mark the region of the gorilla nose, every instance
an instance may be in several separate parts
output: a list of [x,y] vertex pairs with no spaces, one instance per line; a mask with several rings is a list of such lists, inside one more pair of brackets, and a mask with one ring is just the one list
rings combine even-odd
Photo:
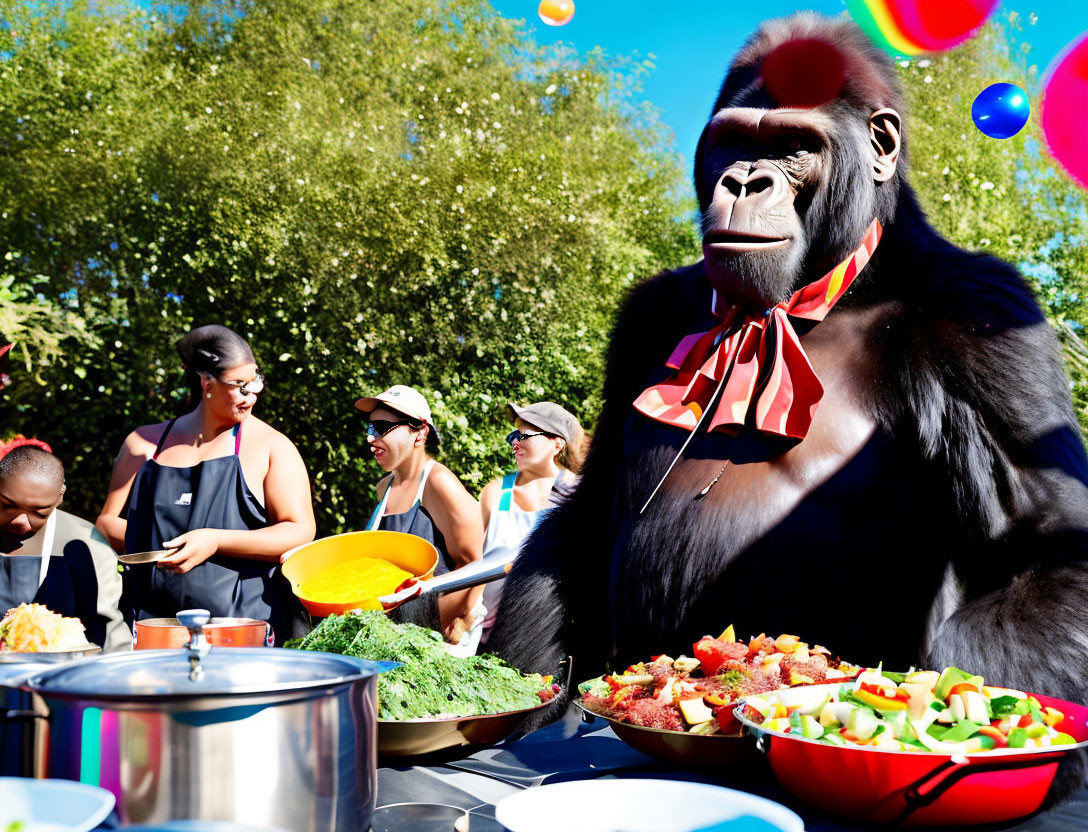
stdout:
[[773,175],[767,169],[757,169],[739,170],[733,167],[723,175],[722,184],[735,199],[740,199],[772,190],[775,183]]

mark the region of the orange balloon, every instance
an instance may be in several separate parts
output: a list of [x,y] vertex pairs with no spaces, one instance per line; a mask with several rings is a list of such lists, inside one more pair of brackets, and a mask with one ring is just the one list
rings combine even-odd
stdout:
[[572,0],[542,0],[538,8],[539,18],[548,26],[563,26],[574,17],[575,7]]

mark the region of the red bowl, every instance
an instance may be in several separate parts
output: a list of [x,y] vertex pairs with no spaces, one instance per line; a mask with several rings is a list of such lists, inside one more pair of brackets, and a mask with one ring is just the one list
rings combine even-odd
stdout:
[[[1055,777],[1060,759],[1071,750],[1088,745],[1088,707],[1044,696],[1032,694],[1042,705],[1057,708],[1065,717],[1055,728],[1073,736],[1077,744],[1037,749],[1006,749],[963,755],[898,751],[867,747],[839,747],[794,735],[764,730],[736,710],[737,717],[756,738],[760,749],[765,752],[773,772],[784,788],[805,802],[834,813],[873,822],[918,826],[970,825],[1011,821],[1039,810]],[[836,683],[781,691],[778,698],[787,705],[798,698],[840,687]]]

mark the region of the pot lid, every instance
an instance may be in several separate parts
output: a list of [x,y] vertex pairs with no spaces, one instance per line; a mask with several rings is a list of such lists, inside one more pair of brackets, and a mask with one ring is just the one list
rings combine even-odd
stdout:
[[36,671],[7,684],[42,694],[71,698],[152,699],[285,693],[344,684],[375,675],[398,664],[387,662],[374,662],[341,655],[281,648],[223,648],[215,647],[200,658],[202,673],[194,679],[187,649],[138,651],[111,654]]

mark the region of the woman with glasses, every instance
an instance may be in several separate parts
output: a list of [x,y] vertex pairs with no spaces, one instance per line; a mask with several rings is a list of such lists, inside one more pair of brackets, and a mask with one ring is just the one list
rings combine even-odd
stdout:
[[253,618],[270,622],[281,640],[290,634],[293,605],[284,579],[274,572],[283,552],[314,539],[315,525],[308,474],[296,448],[289,439],[250,413],[265,385],[247,341],[224,326],[210,325],[194,329],[179,342],[178,350],[191,391],[182,415],[163,423],[136,428],[126,439],[114,467],[108,495],[96,525],[117,551],[136,552],[173,548],[173,554],[157,563],[127,567],[122,611],[136,619],[174,616],[181,609],[205,608],[214,616]]
[[[425,399],[418,391],[403,385],[395,385],[377,396],[360,398],[355,404],[368,420],[367,441],[374,458],[383,470],[390,473],[377,484],[379,502],[365,528],[406,532],[428,540],[436,546],[440,554],[437,575],[480,560],[483,534],[478,504],[452,471],[429,456],[440,446],[441,438],[431,419],[431,411]],[[436,622],[434,610],[421,601],[401,608],[401,615],[411,615],[414,622],[433,627],[439,625],[450,641],[458,642],[462,632],[471,626],[471,615],[482,593],[481,587],[439,596]]]
[[[516,470],[488,483],[481,492],[480,499],[483,521],[486,528],[483,558],[489,560],[513,559],[525,539],[542,517],[570,494],[577,482],[587,443],[585,435],[576,417],[554,402],[538,402],[524,407],[508,403],[507,412],[516,429],[507,436],[514,456]],[[485,585],[483,603],[487,610],[481,640],[485,642],[494,620],[501,593],[502,580]]]

